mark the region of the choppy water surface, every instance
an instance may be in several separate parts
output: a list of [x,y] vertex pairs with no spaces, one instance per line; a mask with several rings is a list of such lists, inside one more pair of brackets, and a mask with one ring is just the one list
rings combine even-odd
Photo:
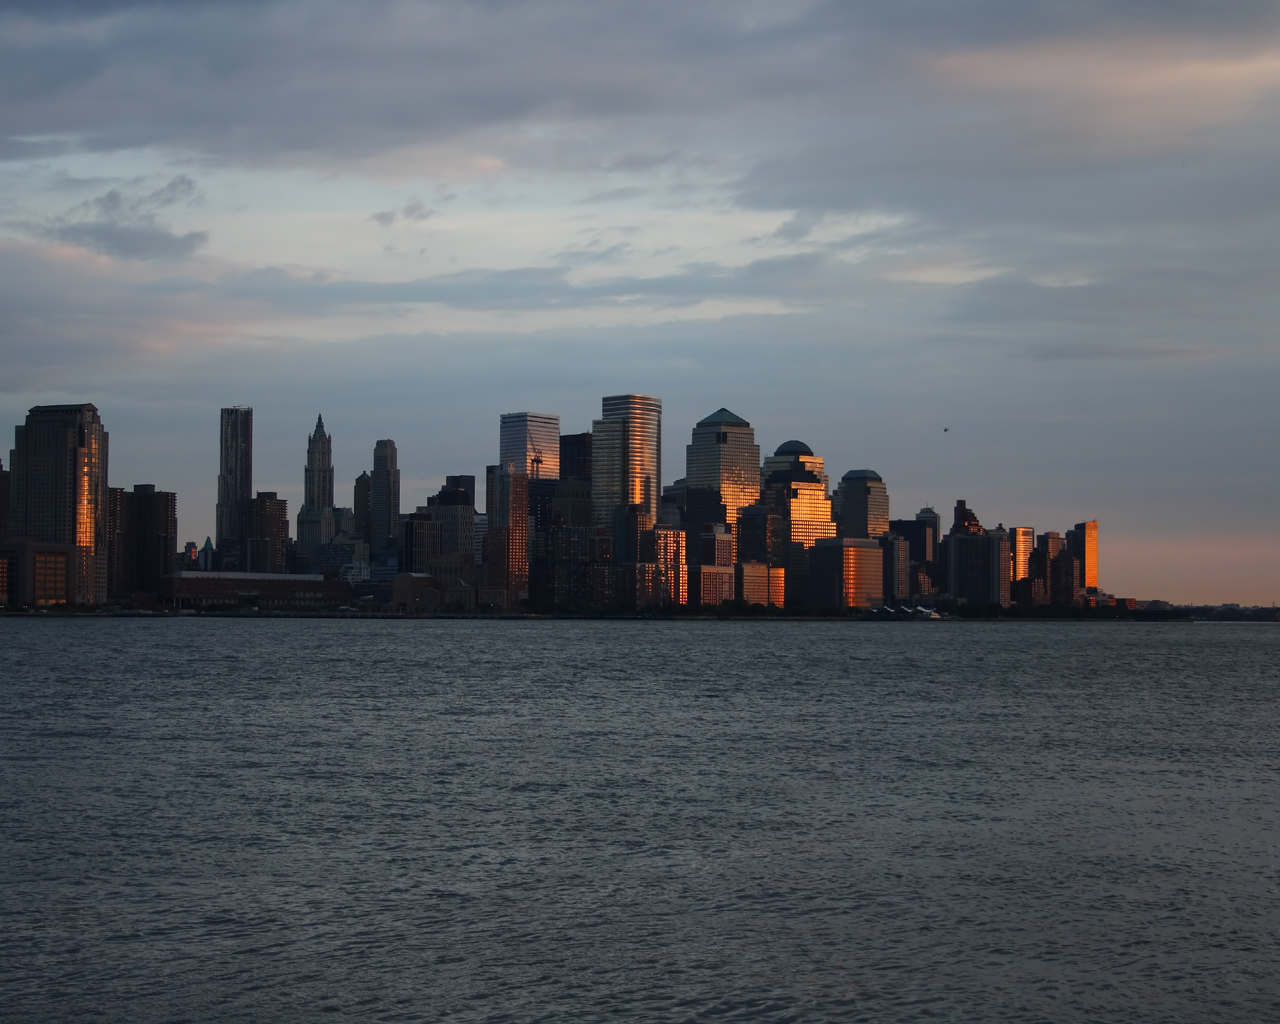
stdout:
[[373,1020],[763,1020],[1255,1021],[1280,1018],[1278,862],[1280,631],[1271,626],[1040,624],[0,619],[0,1017],[25,1020],[312,1021],[327,1015]]

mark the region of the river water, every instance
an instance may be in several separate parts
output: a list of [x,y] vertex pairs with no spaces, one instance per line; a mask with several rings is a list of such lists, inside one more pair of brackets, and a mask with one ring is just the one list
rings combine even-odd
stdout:
[[118,619],[0,618],[0,1018],[19,1020],[171,1021],[590,1021],[1255,1021],[1280,1019],[1280,629],[1269,625],[1190,624]]

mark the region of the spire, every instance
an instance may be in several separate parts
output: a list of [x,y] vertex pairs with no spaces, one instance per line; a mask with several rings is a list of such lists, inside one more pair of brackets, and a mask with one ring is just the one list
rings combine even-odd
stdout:
[[313,436],[325,436],[325,432],[322,415],[318,414],[316,428]]

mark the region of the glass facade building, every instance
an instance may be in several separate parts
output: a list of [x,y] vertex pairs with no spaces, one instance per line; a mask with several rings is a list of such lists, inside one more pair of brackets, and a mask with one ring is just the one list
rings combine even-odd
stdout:
[[889,530],[889,499],[886,486],[878,473],[868,469],[850,470],[843,476],[839,488],[839,537],[877,539]]
[[95,406],[88,404],[31,407],[23,425],[15,428],[15,446],[11,453],[11,499],[9,533],[14,536],[70,546],[67,597],[76,604],[98,604],[106,600],[108,584],[108,437]]
[[601,421],[624,423],[620,457],[621,471],[619,484],[621,495],[620,504],[641,504],[656,521],[660,512],[661,492],[661,400],[651,396],[626,394],[603,397]]
[[514,464],[517,472],[524,473],[530,480],[547,479],[554,480],[560,477],[560,423],[559,416],[532,412],[517,412],[500,415],[500,443],[499,462]]
[[[756,503],[760,496],[760,450],[754,439],[754,432],[749,422],[722,407],[698,422],[693,429],[691,442],[686,448],[686,465],[685,484],[686,502],[694,491],[707,493],[718,504],[723,506],[723,517],[709,521],[723,523],[732,529],[737,520],[739,509]],[[693,521],[696,517],[691,511],[689,526],[699,535],[706,523]]]
[[253,409],[246,407],[230,407],[221,409],[219,445],[219,464],[215,532],[215,543],[220,552],[236,556],[244,512],[243,505],[252,498],[253,458]]

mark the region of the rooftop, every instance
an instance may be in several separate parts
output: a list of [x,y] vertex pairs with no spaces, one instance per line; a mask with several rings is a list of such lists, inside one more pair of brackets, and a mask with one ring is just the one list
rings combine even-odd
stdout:
[[726,408],[722,407],[716,411],[698,422],[696,426],[728,425],[732,426],[751,427],[749,422],[733,413]]

